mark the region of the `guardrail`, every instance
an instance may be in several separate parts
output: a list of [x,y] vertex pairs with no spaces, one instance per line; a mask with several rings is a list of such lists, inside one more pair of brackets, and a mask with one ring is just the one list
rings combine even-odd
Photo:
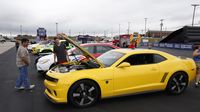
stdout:
[[188,50],[192,50],[192,46],[194,45],[190,44],[185,44],[171,43],[144,43],[141,45],[145,46],[149,46],[156,47],[165,48],[178,49]]

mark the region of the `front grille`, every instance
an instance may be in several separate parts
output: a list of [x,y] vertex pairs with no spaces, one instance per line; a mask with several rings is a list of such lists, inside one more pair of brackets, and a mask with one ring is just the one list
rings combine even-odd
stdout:
[[52,94],[50,90],[47,88],[47,91],[51,94]]
[[52,82],[56,82],[54,83],[58,82],[58,79],[50,77],[51,76],[45,75],[45,79]]

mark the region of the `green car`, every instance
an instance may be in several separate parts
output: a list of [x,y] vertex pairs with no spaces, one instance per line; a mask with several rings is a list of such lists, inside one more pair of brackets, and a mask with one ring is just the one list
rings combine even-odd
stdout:
[[[54,43],[47,43],[49,44],[44,44],[36,46],[34,49],[32,49],[33,52],[31,53],[35,54],[44,55],[49,54],[53,52],[53,49]],[[66,48],[67,50],[73,48],[73,45],[66,42],[66,40],[60,40],[61,43],[66,45]]]

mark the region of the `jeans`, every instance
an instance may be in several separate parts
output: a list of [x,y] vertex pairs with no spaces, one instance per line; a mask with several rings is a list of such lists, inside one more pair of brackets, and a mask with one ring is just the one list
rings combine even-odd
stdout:
[[19,87],[24,86],[27,90],[30,86],[28,78],[28,66],[21,66],[23,67],[19,67],[19,70],[20,74],[16,82],[16,87]]

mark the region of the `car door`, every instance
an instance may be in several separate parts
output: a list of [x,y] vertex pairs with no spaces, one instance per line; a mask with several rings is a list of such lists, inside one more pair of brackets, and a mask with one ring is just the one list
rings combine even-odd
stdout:
[[131,66],[130,67],[120,68],[116,67],[114,71],[114,93],[115,95],[126,94],[137,92],[140,92],[148,90],[155,89],[157,84],[159,83],[159,81],[158,76],[160,75],[159,72],[159,67],[156,62],[155,64],[154,61],[154,55],[152,54],[135,54],[130,56],[123,61],[121,62],[127,62],[131,64]]

